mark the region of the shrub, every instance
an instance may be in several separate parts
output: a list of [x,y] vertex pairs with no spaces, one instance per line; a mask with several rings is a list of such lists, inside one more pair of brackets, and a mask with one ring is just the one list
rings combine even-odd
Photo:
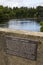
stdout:
[[43,32],[43,21],[41,22],[40,23],[41,26],[40,31]]

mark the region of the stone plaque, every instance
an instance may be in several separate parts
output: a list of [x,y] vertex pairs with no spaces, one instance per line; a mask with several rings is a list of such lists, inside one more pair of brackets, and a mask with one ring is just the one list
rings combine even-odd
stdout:
[[6,40],[5,38],[6,42],[6,53],[18,56],[23,57],[28,59],[35,60],[37,59],[37,51],[38,41],[36,41],[30,40],[26,38],[16,37],[10,36],[6,36]]

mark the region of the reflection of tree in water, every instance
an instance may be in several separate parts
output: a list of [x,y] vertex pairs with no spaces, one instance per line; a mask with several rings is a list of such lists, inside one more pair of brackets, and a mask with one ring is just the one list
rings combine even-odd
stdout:
[[2,21],[4,22],[0,22],[0,27],[8,28],[8,25],[9,27],[8,21]]
[[30,22],[25,21],[27,22],[23,21],[25,22],[20,22],[20,24],[26,24]]

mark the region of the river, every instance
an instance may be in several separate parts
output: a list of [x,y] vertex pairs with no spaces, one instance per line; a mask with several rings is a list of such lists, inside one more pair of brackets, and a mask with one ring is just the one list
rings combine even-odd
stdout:
[[4,22],[0,23],[0,27],[13,29],[22,30],[32,31],[39,32],[40,30],[40,23],[38,21],[32,20],[21,20],[13,19],[11,20],[7,21],[9,22]]

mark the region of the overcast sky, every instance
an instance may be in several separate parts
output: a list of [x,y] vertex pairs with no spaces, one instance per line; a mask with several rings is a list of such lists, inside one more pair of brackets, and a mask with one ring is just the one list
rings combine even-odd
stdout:
[[43,0],[0,0],[0,5],[8,6],[11,7],[15,7],[13,6],[18,7],[24,6],[27,7],[25,6],[30,7],[35,7],[39,5],[42,5],[43,7]]

